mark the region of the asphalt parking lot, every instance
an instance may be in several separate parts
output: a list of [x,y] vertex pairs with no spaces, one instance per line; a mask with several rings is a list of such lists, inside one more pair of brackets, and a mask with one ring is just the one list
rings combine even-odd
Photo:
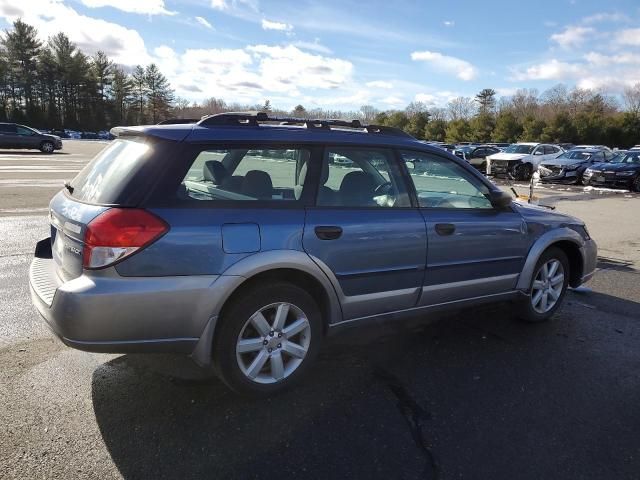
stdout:
[[[35,242],[47,235],[46,207],[51,196],[105,144],[67,140],[63,152],[48,156],[33,152],[0,152],[0,478],[274,478],[367,478],[476,479],[549,478],[637,479],[640,468],[640,232],[638,225],[640,194],[546,185],[534,190],[539,202],[583,218],[600,247],[599,270],[590,285],[569,293],[566,303],[551,323],[525,326],[512,319],[509,305],[491,306],[441,317],[350,330],[328,340],[318,362],[299,388],[267,400],[247,400],[232,394],[213,376],[194,367],[188,360],[169,356],[101,355],[69,350],[51,336],[29,301],[27,271]],[[515,185],[517,192],[525,193],[527,185]],[[499,181],[505,190],[513,185]]]

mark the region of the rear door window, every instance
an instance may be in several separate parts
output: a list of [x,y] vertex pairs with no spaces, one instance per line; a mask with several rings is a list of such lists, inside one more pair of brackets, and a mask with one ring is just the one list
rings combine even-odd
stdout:
[[127,186],[129,180],[143,165],[146,158],[151,152],[150,146],[140,139],[132,140],[123,140],[119,139],[114,141],[94,158],[70,183],[72,189],[71,196],[81,202],[100,204],[111,204],[116,203],[119,196]]
[[202,151],[195,158],[178,189],[177,197],[182,200],[223,201],[300,201],[305,187],[307,164],[311,156],[310,148],[261,148],[256,146],[247,148],[213,148]]
[[16,125],[8,124],[0,124],[0,134],[15,134],[16,132]]

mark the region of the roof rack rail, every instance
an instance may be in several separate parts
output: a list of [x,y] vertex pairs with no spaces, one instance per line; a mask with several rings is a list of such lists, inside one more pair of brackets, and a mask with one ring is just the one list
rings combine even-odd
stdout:
[[370,125],[362,124],[359,120],[355,119],[350,121],[335,119],[307,119],[303,118],[270,116],[265,112],[251,111],[253,112],[229,112],[207,116],[202,118],[197,125],[206,127],[215,126],[259,126],[260,123],[273,123],[281,125],[304,125],[307,129],[331,130],[331,127],[350,129],[355,129],[372,134],[379,134],[399,136],[413,138],[411,135],[398,128],[378,125]]

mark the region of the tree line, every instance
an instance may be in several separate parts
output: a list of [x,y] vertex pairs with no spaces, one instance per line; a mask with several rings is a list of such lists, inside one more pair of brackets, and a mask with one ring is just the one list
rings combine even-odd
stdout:
[[156,123],[172,115],[174,93],[167,79],[153,62],[145,67],[139,65],[129,71],[113,62],[104,52],[99,51],[91,56],[84,53],[63,33],[55,34],[45,42],[40,41],[36,28],[18,19],[0,38],[0,121],[12,121],[27,124],[37,128],[60,129],[64,128],[94,131],[117,125]]
[[399,128],[419,139],[452,143],[471,141],[480,143],[521,141],[555,143],[598,144],[621,147],[627,147],[640,143],[640,83],[625,89],[622,97],[623,109],[616,98],[599,91],[576,88],[571,89],[561,84],[541,93],[534,89],[519,89],[511,96],[498,98],[495,89],[482,89],[475,97],[460,97],[452,99],[445,107],[433,107],[420,102],[411,102],[405,109],[381,111],[370,105],[362,106],[358,111],[346,111],[317,109],[307,109],[301,104],[290,111],[275,109],[268,100],[262,105],[227,104],[223,99],[211,98],[201,103],[191,103],[186,100],[178,99],[173,111],[176,117],[187,118],[198,118],[203,115],[232,111],[254,110],[271,112],[278,115],[317,119],[358,119],[364,122]]
[[523,141],[553,143],[596,144],[623,147],[629,147],[640,142],[640,83],[625,89],[622,96],[623,109],[615,97],[599,91],[577,88],[570,89],[561,83],[540,94],[536,89],[520,89],[511,96],[498,99],[494,89],[483,89],[474,98],[460,97],[451,100],[445,108],[429,108],[415,102],[402,111],[382,112],[376,117],[376,121],[384,125],[401,128],[417,138],[452,143],[463,141],[473,141],[478,143]]

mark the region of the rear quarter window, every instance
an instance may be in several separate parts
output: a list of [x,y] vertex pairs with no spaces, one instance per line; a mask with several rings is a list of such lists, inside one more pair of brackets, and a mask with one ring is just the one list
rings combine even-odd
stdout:
[[85,203],[106,204],[117,204],[120,196],[136,173],[143,167],[146,159],[151,153],[152,147],[141,139],[127,140],[114,140],[114,141],[97,155],[70,183],[73,190],[70,194],[74,198]]

